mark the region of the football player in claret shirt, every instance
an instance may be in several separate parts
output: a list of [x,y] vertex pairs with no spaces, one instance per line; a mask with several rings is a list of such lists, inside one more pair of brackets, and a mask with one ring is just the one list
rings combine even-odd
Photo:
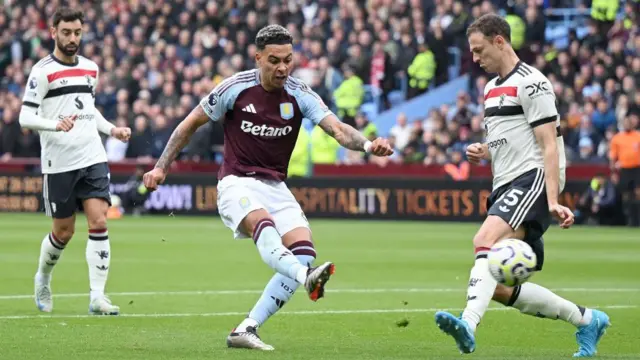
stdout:
[[300,206],[284,182],[287,176],[287,167],[298,136],[303,118],[308,119],[332,136],[343,146],[352,150],[367,152],[379,156],[390,156],[393,151],[386,139],[378,138],[370,142],[356,129],[341,122],[307,85],[289,75],[293,64],[292,35],[280,25],[269,25],[259,31],[255,41],[258,51],[255,58],[259,68],[238,73],[220,83],[176,128],[154,169],[144,175],[144,183],[151,191],[164,181],[172,162],[196,130],[209,121],[222,121],[224,132],[224,160],[218,175],[218,208],[224,224],[232,230],[235,238],[252,237],[264,262],[277,272],[267,285],[261,297],[245,319],[227,336],[227,345],[231,347],[274,350],[259,338],[256,330],[291,298],[300,284],[304,286],[311,300],[315,301],[324,296],[324,286],[334,272],[334,264],[329,262],[313,267],[316,252],[309,224]]

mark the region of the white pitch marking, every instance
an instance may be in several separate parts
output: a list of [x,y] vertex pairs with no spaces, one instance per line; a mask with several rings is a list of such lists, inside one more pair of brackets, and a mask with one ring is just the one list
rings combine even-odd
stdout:
[[[140,313],[126,314],[121,314],[117,316],[84,315],[75,314],[47,315],[16,315],[0,316],[0,320],[46,319],[62,319],[89,318],[115,318],[119,317],[132,318],[167,318],[172,317],[176,318],[185,317],[213,317],[236,316],[242,316],[246,315],[246,311],[241,312],[224,312],[202,313],[152,313],[146,314]],[[301,311],[287,311],[279,312],[280,315],[333,315],[338,314],[342,315],[357,314],[378,314],[401,313],[428,313],[440,311],[458,312],[464,310],[461,308],[450,308],[446,309],[432,308],[423,308],[421,309],[377,309],[333,310]],[[591,307],[589,308],[610,309],[623,309],[638,308],[634,305],[607,305]],[[513,311],[513,308],[503,307],[497,308],[490,308],[486,311]]]
[[[139,292],[116,292],[108,294],[111,296],[186,296],[219,295],[234,295],[261,294],[264,290],[204,290],[202,291],[161,291]],[[368,289],[327,289],[326,292],[331,293],[427,293],[466,292],[465,288],[374,288]],[[621,292],[625,293],[630,292],[640,292],[640,288],[556,288],[550,290],[557,292],[573,292],[596,293]],[[9,300],[32,299],[34,294],[24,294],[22,295],[0,295],[0,300]],[[87,297],[89,293],[62,293],[53,295],[54,298],[66,298]]]

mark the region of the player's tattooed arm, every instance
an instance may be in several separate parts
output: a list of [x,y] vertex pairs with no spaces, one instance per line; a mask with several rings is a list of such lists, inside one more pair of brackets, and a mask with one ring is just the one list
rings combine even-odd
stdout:
[[318,124],[326,133],[334,138],[342,146],[349,149],[357,151],[364,151],[365,144],[368,141],[365,136],[356,129],[339,121],[334,115],[329,115]]
[[176,128],[173,132],[163,152],[157,162],[154,168],[160,168],[166,173],[169,169],[172,163],[181,151],[189,142],[192,136],[198,128],[207,123],[209,118],[205,113],[201,106],[198,105]]

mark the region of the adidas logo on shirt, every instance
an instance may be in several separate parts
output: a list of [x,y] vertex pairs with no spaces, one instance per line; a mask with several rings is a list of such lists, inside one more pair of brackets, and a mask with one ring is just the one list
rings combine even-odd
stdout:
[[257,112],[253,104],[249,104],[249,105],[243,108],[242,111],[244,112],[255,113],[253,114],[257,113]]

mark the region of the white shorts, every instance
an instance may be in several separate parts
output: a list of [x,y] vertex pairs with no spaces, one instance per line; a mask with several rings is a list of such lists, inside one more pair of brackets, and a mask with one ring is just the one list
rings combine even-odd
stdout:
[[298,227],[310,229],[309,224],[299,204],[284,182],[228,175],[218,182],[217,187],[218,192],[217,199],[217,204],[220,215],[224,224],[233,231],[235,239],[249,238],[253,234],[245,234],[239,228],[242,221],[250,212],[260,209],[264,209],[273,217],[276,228],[281,236]]

